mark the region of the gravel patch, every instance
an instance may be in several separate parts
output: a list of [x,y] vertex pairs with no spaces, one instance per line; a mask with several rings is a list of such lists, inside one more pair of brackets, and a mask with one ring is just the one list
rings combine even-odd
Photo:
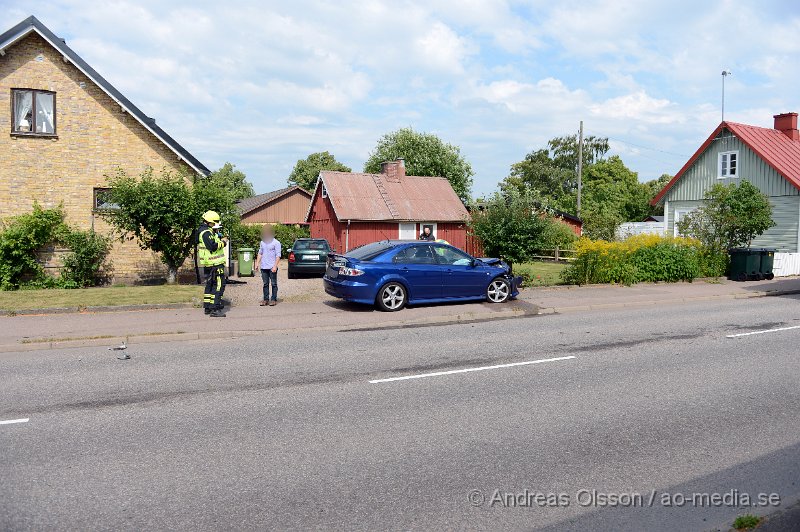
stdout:
[[[287,276],[286,268],[279,268],[278,275],[278,302],[304,302],[333,300],[335,299],[325,293],[321,277],[303,277],[289,280]],[[230,301],[232,306],[244,307],[251,306],[258,306],[262,298],[262,288],[263,284],[259,272],[253,277],[242,277],[234,276],[233,279],[247,284],[230,284],[226,287],[224,298]]]

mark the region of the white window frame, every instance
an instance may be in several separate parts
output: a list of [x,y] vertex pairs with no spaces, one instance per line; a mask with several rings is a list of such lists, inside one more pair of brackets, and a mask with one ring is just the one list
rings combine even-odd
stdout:
[[323,198],[324,199],[328,197],[328,195],[326,187],[323,181],[321,184],[321,198]]
[[432,226],[432,233],[435,239],[438,239],[437,230],[438,230],[437,223],[431,222],[423,222],[419,224],[419,234],[421,234],[424,229],[424,225],[428,225]]
[[[412,222],[411,223],[407,222],[406,223],[400,222],[402,223],[398,223],[398,238],[402,240],[416,240],[417,236],[417,224]],[[410,237],[407,235],[410,233]]]
[[678,222],[685,216],[691,213],[697,209],[691,208],[680,208],[674,210],[673,217],[673,236],[675,237],[682,236],[678,232]]
[[[737,150],[718,152],[718,163],[717,167],[718,171],[718,179],[734,178],[738,177],[739,161],[739,151]],[[730,174],[730,164],[731,154],[735,157],[736,162],[734,172]],[[723,158],[726,158],[727,163],[726,167],[723,167]]]

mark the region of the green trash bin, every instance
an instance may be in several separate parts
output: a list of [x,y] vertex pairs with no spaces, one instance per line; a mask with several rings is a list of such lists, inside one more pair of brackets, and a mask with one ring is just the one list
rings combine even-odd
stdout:
[[758,279],[760,275],[761,263],[761,254],[762,248],[735,248],[729,250],[731,260],[729,277],[731,280],[744,281]]
[[760,269],[759,271],[762,278],[770,280],[774,278],[773,265],[774,267],[774,256],[778,249],[770,248],[762,248],[760,255]]
[[254,261],[255,257],[253,248],[238,248],[238,275],[241,277],[254,276]]

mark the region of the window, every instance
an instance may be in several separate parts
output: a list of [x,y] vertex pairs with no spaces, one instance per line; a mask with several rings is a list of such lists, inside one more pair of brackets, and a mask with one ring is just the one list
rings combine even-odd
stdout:
[[432,265],[437,263],[435,259],[430,245],[414,245],[401,250],[394,256],[393,261],[394,263],[417,264],[430,264]]
[[323,198],[327,198],[328,196],[327,190],[324,183],[322,183],[321,186],[321,197]]
[[420,230],[421,234],[424,233],[424,232],[427,227],[430,231],[430,234],[433,235],[434,239],[437,238],[437,224],[435,223],[424,223],[420,224]]
[[675,209],[674,214],[673,235],[677,237],[678,236],[685,236],[680,233],[678,226],[678,223],[687,215],[691,213],[695,209]]
[[111,202],[110,197],[111,189],[107,188],[94,188],[94,196],[93,209],[97,211],[106,210],[112,210],[119,209],[119,205]]
[[459,266],[467,266],[472,264],[472,257],[458,250],[449,247],[439,246],[434,247],[437,259],[440,264]]
[[12,133],[26,135],[39,135],[52,136],[56,134],[56,98],[54,92],[37,90],[21,89],[12,89]]
[[719,169],[718,176],[720,178],[724,178],[737,177],[738,151],[730,151],[726,152],[722,152],[718,154],[718,165]]
[[399,223],[399,239],[404,240],[416,240],[417,236],[416,231],[416,223]]

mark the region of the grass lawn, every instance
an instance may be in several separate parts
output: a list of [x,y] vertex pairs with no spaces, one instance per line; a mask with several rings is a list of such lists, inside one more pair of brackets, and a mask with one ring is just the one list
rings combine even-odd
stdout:
[[157,304],[190,303],[194,300],[202,301],[202,286],[192,285],[162,285],[160,286],[117,286],[71,290],[53,289],[6,291],[0,291],[0,310],[7,311],[30,309],[73,307]]
[[522,275],[525,279],[525,287],[546,286],[550,286],[562,284],[560,274],[568,265],[563,262],[541,262],[514,263],[513,267],[515,275]]

